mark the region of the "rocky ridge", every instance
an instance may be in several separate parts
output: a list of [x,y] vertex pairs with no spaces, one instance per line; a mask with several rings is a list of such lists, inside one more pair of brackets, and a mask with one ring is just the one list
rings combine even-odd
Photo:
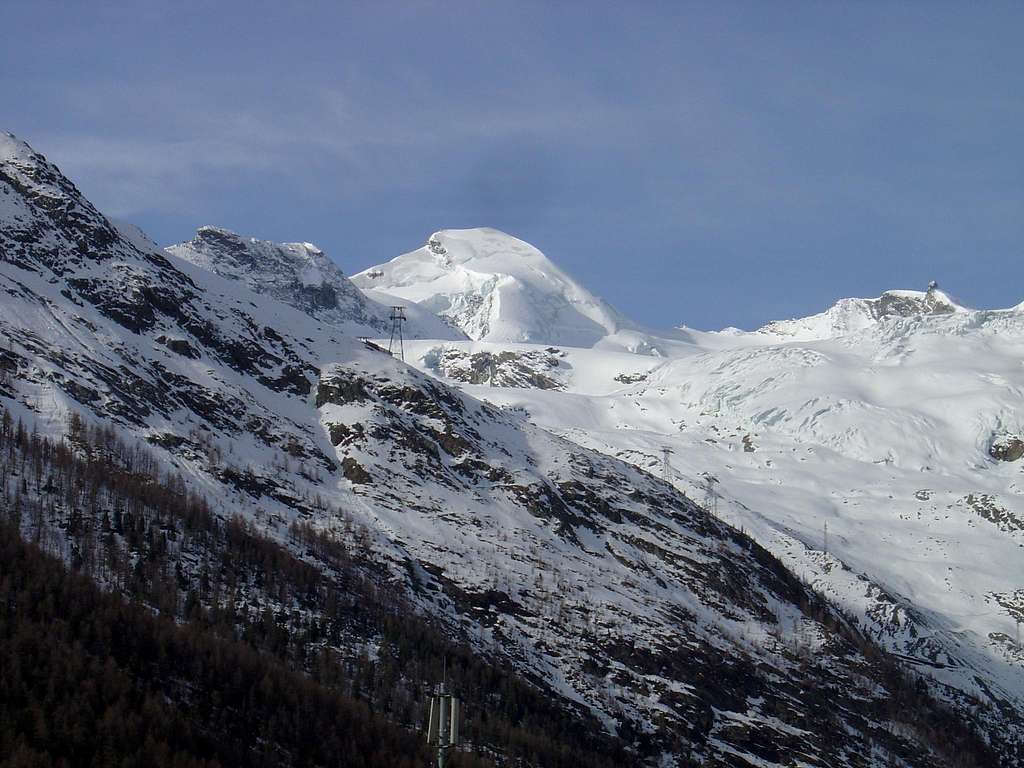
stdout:
[[844,298],[823,313],[803,318],[774,321],[758,329],[756,333],[785,340],[806,341],[839,337],[860,331],[894,318],[909,318],[925,315],[942,315],[965,312],[965,308],[960,305],[933,282],[926,291],[894,290],[887,291],[875,298]]
[[463,334],[431,313],[401,299],[390,299],[387,305],[369,299],[352,283],[323,251],[311,243],[280,243],[244,237],[225,229],[205,225],[200,228],[192,240],[166,248],[168,253],[227,279],[238,280],[257,293],[268,295],[350,335],[389,336],[391,329],[391,304],[404,305],[408,321],[403,326],[403,334],[409,338],[456,339],[466,338]]

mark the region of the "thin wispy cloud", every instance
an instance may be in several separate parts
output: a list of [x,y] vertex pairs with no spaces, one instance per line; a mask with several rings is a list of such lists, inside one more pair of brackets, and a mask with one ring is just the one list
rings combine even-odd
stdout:
[[[491,225],[533,241],[624,310],[655,324],[757,325],[779,310],[775,302],[746,302],[737,316],[710,297],[748,287],[751,295],[801,296],[788,315],[819,309],[840,295],[919,285],[932,278],[973,283],[955,290],[976,305],[1018,303],[1004,265],[1020,254],[1024,237],[1019,137],[1024,131],[1024,101],[1018,83],[1024,57],[1014,35],[1024,16],[1011,6],[968,10],[956,4],[822,6],[797,3],[800,12],[738,1],[716,5],[590,4],[584,14],[577,5],[532,3],[261,6],[257,14],[246,4],[176,7],[148,3],[142,13],[113,2],[98,10],[13,2],[6,12],[9,23],[27,32],[0,49],[0,93],[11,117],[3,123],[60,164],[102,209],[142,224],[160,241],[184,239],[197,224],[217,223],[264,237],[317,241],[351,270],[389,258],[442,227]],[[663,276],[654,287],[621,279],[622,256]]]
[[120,87],[111,82],[81,83],[63,93],[63,107],[89,119],[84,125],[42,129],[31,138],[57,162],[83,181],[102,206],[118,217],[156,208],[194,213],[203,195],[221,185],[227,177],[284,176],[315,187],[328,175],[335,193],[355,194],[385,187],[394,189],[417,184],[415,154],[442,150],[455,142],[479,142],[498,146],[508,137],[527,137],[540,141],[568,141],[585,125],[601,125],[601,133],[584,133],[578,143],[609,143],[617,130],[625,136],[630,122],[626,110],[593,100],[583,105],[554,103],[543,110],[516,104],[514,99],[496,99],[490,104],[442,103],[440,99],[421,92],[401,100],[375,100],[325,85],[308,84],[290,89],[281,83],[281,99],[271,102],[260,96],[266,82],[205,82],[201,83],[155,82],[137,88],[138,95],[119,113],[104,113],[97,105],[116,103]]

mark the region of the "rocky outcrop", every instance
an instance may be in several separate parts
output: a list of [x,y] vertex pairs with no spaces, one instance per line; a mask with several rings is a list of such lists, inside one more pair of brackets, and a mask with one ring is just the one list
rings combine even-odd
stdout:
[[371,476],[356,460],[350,457],[347,457],[342,460],[342,469],[345,478],[356,484],[365,484],[371,482]]
[[450,380],[477,385],[488,385],[501,387],[558,390],[565,388],[562,378],[567,370],[566,353],[553,346],[543,350],[488,352],[490,351],[468,352],[454,347],[441,347],[430,351],[426,357],[427,366]]
[[385,309],[369,301],[347,278],[323,251],[310,243],[277,243],[245,237],[220,227],[205,226],[198,230],[192,240],[167,248],[169,253],[226,278],[239,281],[255,292],[269,295],[318,319],[342,327],[358,327],[365,333],[386,333],[390,328]]
[[989,448],[989,454],[993,459],[1006,462],[1014,462],[1020,460],[1024,455],[1024,441],[1018,435],[1003,435],[993,439]]

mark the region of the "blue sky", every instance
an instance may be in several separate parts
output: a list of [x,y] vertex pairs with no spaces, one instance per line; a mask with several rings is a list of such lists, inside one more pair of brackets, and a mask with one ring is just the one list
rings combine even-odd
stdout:
[[972,306],[1009,306],[1024,299],[1024,4],[915,2],[591,3],[574,2],[175,3],[5,2],[0,10],[0,127],[14,132],[59,164],[102,210],[140,225],[162,244],[187,239],[198,225],[215,224],[266,239],[315,241],[351,273],[419,246],[434,229],[493,225],[531,242],[626,314],[652,326],[743,327],[818,311],[842,296],[875,295],[890,287],[923,288],[931,278]]

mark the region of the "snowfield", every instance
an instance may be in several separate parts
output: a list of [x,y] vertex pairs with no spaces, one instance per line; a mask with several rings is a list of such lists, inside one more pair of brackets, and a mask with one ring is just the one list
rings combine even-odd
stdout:
[[[644,331],[645,347],[633,350],[614,333],[587,345],[417,341],[407,359],[480,399],[521,410],[543,428],[658,474],[664,474],[664,449],[669,449],[669,474],[676,486],[761,543],[821,592],[857,616],[882,643],[920,671],[965,692],[1006,702],[1020,711],[1024,700],[1024,651],[1018,643],[1018,620],[1024,620],[1024,461],[998,461],[993,447],[1024,433],[1024,315],[1020,308],[971,311],[934,286],[925,291],[890,291],[874,299],[845,299],[817,316],[771,323],[755,331],[700,332],[684,327],[661,335]],[[466,375],[442,362],[458,356],[535,358],[556,347],[557,368],[539,371],[559,384],[557,388]],[[436,301],[421,283],[416,298],[427,306]],[[474,260],[462,260],[462,269],[474,269]],[[486,263],[498,261],[493,245]]]
[[587,291],[559,269],[536,248],[494,229],[444,230],[431,236],[423,247],[353,276],[354,285],[407,299],[441,316],[451,318],[471,339],[590,346],[620,328],[625,322],[613,308]]

